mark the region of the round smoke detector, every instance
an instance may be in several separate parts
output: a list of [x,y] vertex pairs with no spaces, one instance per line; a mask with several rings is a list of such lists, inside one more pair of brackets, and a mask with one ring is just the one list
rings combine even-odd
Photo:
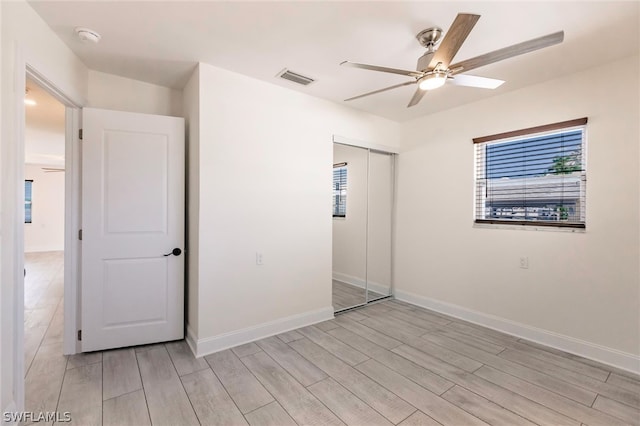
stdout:
[[81,41],[86,42],[98,43],[101,39],[101,35],[97,32],[93,30],[87,28],[81,27],[76,27],[75,32],[78,37]]

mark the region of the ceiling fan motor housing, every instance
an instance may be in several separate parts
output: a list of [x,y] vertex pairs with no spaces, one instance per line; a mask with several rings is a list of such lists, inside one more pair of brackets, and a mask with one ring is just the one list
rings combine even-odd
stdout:
[[417,66],[417,71],[427,71],[428,67],[435,52],[434,46],[440,41],[443,31],[442,29],[438,27],[432,27],[424,30],[417,34],[416,38],[421,45],[427,49],[427,52],[418,59]]
[[430,50],[437,44],[441,37],[443,32],[442,28],[436,27],[432,27],[424,30],[417,34],[416,38],[422,46]]
[[424,72],[428,71],[428,68],[432,58],[435,53],[434,51],[428,51],[418,59],[416,70]]

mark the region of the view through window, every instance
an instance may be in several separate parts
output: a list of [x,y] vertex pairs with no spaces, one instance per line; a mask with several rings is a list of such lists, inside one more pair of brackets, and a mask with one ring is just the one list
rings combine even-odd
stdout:
[[33,180],[25,180],[25,223],[32,223],[32,192]]
[[340,163],[338,164],[334,164],[333,169],[333,217],[346,217],[347,182],[347,163]]
[[474,139],[476,154],[476,208],[475,215],[477,223],[504,223],[524,225],[546,225],[585,228],[586,167],[585,158],[585,118],[498,135]]

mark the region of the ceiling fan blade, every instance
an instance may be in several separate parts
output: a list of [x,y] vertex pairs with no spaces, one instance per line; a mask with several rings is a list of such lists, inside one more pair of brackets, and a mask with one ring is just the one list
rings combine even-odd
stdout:
[[447,69],[449,65],[471,31],[480,17],[480,15],[468,14],[459,13],[443,39],[440,43],[436,52],[429,65],[429,69],[434,69],[440,62],[443,69]]
[[426,90],[423,90],[418,87],[407,107],[411,107],[418,104],[427,92]]
[[415,81],[410,81],[408,82],[407,82],[388,87],[374,91],[370,92],[360,95],[343,100],[345,101],[349,101],[375,94],[389,90],[409,85],[415,84],[417,82]]
[[447,84],[451,85],[472,87],[488,89],[494,89],[498,87],[505,82],[502,80],[482,77],[464,74],[459,74],[454,77],[447,80]]
[[544,48],[550,46],[561,43],[564,38],[564,31],[554,33],[507,47],[482,55],[451,65],[452,73],[455,74],[460,72],[464,72],[493,63]]
[[418,78],[423,77],[424,73],[418,71],[404,70],[400,69],[377,66],[344,61],[340,65],[348,66],[352,67],[376,71],[396,74]]

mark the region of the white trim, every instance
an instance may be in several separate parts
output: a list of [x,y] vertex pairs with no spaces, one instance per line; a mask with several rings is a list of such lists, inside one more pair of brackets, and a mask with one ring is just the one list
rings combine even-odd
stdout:
[[80,311],[79,300],[79,273],[81,250],[81,246],[77,236],[77,230],[80,229],[81,207],[80,201],[81,193],[80,183],[81,178],[79,165],[81,164],[79,133],[81,119],[80,104],[59,90],[56,85],[28,63],[23,63],[23,67],[27,75],[58,101],[65,106],[65,208],[64,231],[64,308],[63,351],[64,355],[70,355],[80,352],[80,345],[76,338],[76,332],[80,327],[78,316]]
[[[17,410],[21,410],[25,407],[24,322],[24,209],[23,204],[24,194],[25,132],[25,119],[24,96],[26,84],[26,63],[22,51],[16,43],[15,47],[14,88],[14,121],[13,144],[15,148],[12,154],[14,165],[13,174],[10,174],[9,182],[13,184],[13,194],[9,191],[9,196],[14,195],[14,214],[15,226],[13,246],[13,290],[14,294],[13,351],[13,384],[14,400]],[[15,181],[11,182],[12,177]]]
[[[13,122],[6,124],[13,126],[12,141],[8,144],[11,148],[7,153],[6,158],[2,158],[2,167],[11,164],[9,170],[3,170],[3,174],[8,177],[7,190],[8,196],[13,198],[15,205],[8,205],[15,210],[6,214],[14,222],[11,247],[7,246],[13,269],[13,282],[9,284],[13,287],[13,372],[13,383],[14,403],[16,410],[23,410],[25,401],[24,358],[24,235],[23,189],[25,156],[24,149],[25,120],[24,101],[24,89],[26,85],[26,76],[28,75],[66,106],[77,108],[79,104],[59,90],[56,85],[45,77],[48,73],[38,70],[32,65],[37,59],[26,57],[18,43],[14,41],[13,91],[13,111],[4,114],[13,117]],[[65,317],[65,345],[66,343],[66,326],[75,328],[75,324],[68,324]],[[69,296],[65,273],[65,299]],[[64,165],[69,172],[73,166],[73,162]],[[65,210],[65,227],[67,222],[67,216],[71,213]],[[2,256],[4,264],[5,254],[3,250]],[[67,152],[66,159],[71,158]],[[75,281],[72,287],[76,288]],[[65,315],[67,305],[65,302]],[[65,198],[70,198],[66,193]],[[65,347],[65,353],[69,353]]]
[[64,247],[56,246],[46,246],[44,247],[40,247],[25,249],[25,253],[36,253],[51,252],[55,251],[60,252],[64,250]]
[[81,226],[81,161],[79,132],[81,120],[81,112],[79,108],[67,106],[65,110],[65,215],[64,288],[64,318],[63,341],[63,354],[70,355],[81,352],[80,342],[76,339],[77,331],[82,328],[79,317],[80,307],[79,303],[81,246],[77,233]]
[[353,139],[333,134],[333,142],[338,144],[352,146],[370,149],[375,151],[379,151],[388,153],[393,154],[400,154],[400,149],[398,148],[380,144],[370,143],[370,142]]
[[[333,280],[339,281],[345,284],[364,289],[367,283],[365,280],[357,277],[339,272],[333,271],[332,276]],[[391,294],[391,287],[379,283],[368,281],[368,290],[381,294],[386,296]]]
[[396,299],[473,323],[517,337],[521,338],[570,353],[640,375],[640,357],[635,355],[557,333],[516,322],[503,318],[473,310],[457,305],[451,304],[403,291],[396,290]]
[[578,233],[586,233],[586,228],[578,228],[555,226],[536,226],[534,223],[525,225],[516,225],[505,223],[477,223],[473,222],[473,228],[484,229],[512,230],[521,231],[540,231],[555,232]]
[[27,60],[24,66],[27,75],[41,87],[46,90],[49,94],[62,104],[68,107],[75,108],[82,108],[82,103],[75,100],[60,90],[55,83],[54,83],[46,77],[46,73],[41,73]]
[[199,339],[193,334],[193,330],[187,325],[187,342],[197,358],[240,345],[313,324],[332,319],[334,318],[334,310],[332,306],[321,309],[279,319],[269,322],[235,331],[216,336]]

